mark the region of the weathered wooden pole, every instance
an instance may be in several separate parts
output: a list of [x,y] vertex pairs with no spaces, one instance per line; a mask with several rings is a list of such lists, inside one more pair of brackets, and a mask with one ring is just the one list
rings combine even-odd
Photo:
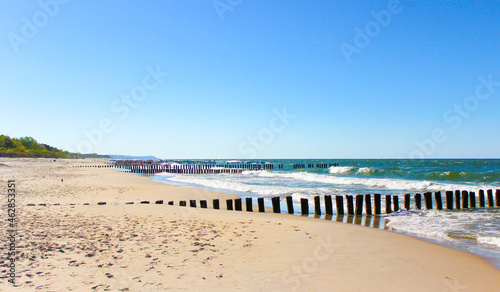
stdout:
[[264,198],[261,197],[257,199],[259,208],[259,212],[260,212],[264,213],[265,211],[264,202]]
[[326,215],[332,215],[333,213],[333,207],[331,195],[325,195],[324,200],[325,198],[325,211]]
[[371,199],[371,195],[366,193],[365,198],[366,214],[368,215],[372,215],[372,210]]
[[479,207],[480,207],[484,208],[485,206],[485,195],[484,190],[480,189],[479,192]]
[[238,198],[234,200],[235,204],[235,211],[242,211],[242,203],[241,198]]
[[456,210],[461,209],[461,192],[459,190],[455,190],[455,208],[458,209]]
[[253,212],[253,204],[252,199],[251,197],[247,197],[246,200],[246,211],[249,212]]
[[475,209],[476,207],[476,197],[475,192],[472,191],[469,193],[470,207],[471,208]]
[[356,205],[355,214],[358,215],[362,215],[363,205],[363,195],[359,194],[360,195],[356,195]]
[[410,210],[410,194],[405,194],[404,197],[404,205],[406,210]]
[[438,191],[434,193],[437,207],[437,210],[441,210],[443,209],[442,200],[441,192],[439,191]]
[[496,206],[499,207],[500,207],[500,189],[496,189],[495,197],[496,201]]
[[393,198],[393,206],[394,212],[398,212],[399,210],[399,197],[396,195],[394,195]]
[[446,194],[446,207],[448,210],[452,210],[453,208],[453,192],[451,191],[446,191],[445,196]]
[[227,210],[233,210],[233,200],[231,199],[227,199],[226,202]]
[[386,204],[385,208],[386,206],[386,213],[388,214],[392,213],[392,206],[391,206],[392,204],[391,195],[386,195],[385,198]]
[[421,210],[421,194],[417,193],[414,197],[415,203],[415,209],[420,210]]
[[287,196],[286,199],[287,204],[288,214],[294,214],[294,211],[293,200],[292,196]]
[[337,214],[340,215],[344,215],[343,197],[344,196],[337,195],[334,197],[336,198],[336,202]]
[[347,203],[348,215],[354,215],[354,211],[353,196],[351,195],[346,195]]
[[309,215],[309,210],[308,199],[306,198],[301,198],[300,203],[301,201],[301,214],[304,215]]
[[220,209],[220,204],[219,199],[213,199],[213,209],[218,209],[216,210]]
[[494,206],[493,197],[492,189],[488,189],[490,190],[487,190],[488,202],[488,207],[492,207]]
[[276,213],[281,213],[280,206],[280,198],[278,197],[272,197],[273,212]]
[[374,203],[375,211],[375,215],[377,215],[381,214],[381,194],[374,194]]
[[426,192],[424,193],[425,203],[426,209],[428,209],[428,210],[433,208],[432,199],[432,193],[430,192]]
[[207,201],[205,200],[200,200],[200,208],[205,208],[206,210],[207,206]]
[[469,207],[469,195],[468,191],[463,190],[462,193],[462,208],[464,209],[468,209]]
[[315,196],[314,199],[315,211],[315,215],[321,215],[320,196],[319,198],[319,196]]

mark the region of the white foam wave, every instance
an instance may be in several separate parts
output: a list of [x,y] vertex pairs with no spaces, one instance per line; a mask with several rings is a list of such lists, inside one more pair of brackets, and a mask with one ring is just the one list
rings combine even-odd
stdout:
[[[281,184],[288,184],[283,181],[302,183],[306,182],[310,188],[312,183],[318,183],[330,185],[337,189],[357,187],[362,188],[368,188],[382,189],[406,192],[429,192],[466,189],[470,191],[474,191],[478,194],[479,189],[496,188],[486,186],[455,184],[442,182],[442,183],[429,180],[417,180],[390,178],[366,177],[339,176],[328,174],[323,174],[304,172],[277,172],[265,170],[260,170],[256,171],[244,171],[241,176],[232,175],[232,179],[220,175],[207,181],[206,176],[174,176],[176,181],[198,184],[202,185],[211,184],[207,186],[217,188],[239,191],[251,189],[251,185],[255,184],[259,185],[266,184],[268,188],[274,188],[274,186],[269,186],[270,183]],[[354,168],[348,166],[343,168],[339,171],[347,171]],[[287,192],[297,189],[297,187],[289,187]],[[159,175],[172,176],[173,174],[166,173]],[[230,181],[236,183],[236,185],[228,185]],[[218,187],[222,184],[226,184],[226,187]]]
[[407,232],[419,236],[455,242],[462,240],[475,240],[479,243],[500,247],[500,231],[498,228],[498,217],[490,212],[448,212],[433,210],[431,211],[422,211],[417,214],[399,215],[389,216],[387,226],[403,232]]
[[[382,178],[343,177],[323,174],[319,174],[304,172],[269,172],[259,172],[258,175],[262,176],[280,178],[288,178],[303,181],[339,185],[343,185],[350,186],[354,185],[372,188],[379,188],[393,190],[401,190],[436,191],[445,190],[464,189],[463,185],[444,183],[439,183],[427,180],[422,181],[402,179]],[[472,191],[480,189],[479,188],[467,187],[467,189]]]
[[438,239],[449,239],[446,233],[443,231],[445,226],[447,225],[446,222],[441,222],[432,217],[424,216],[420,215],[420,216],[411,215],[413,216],[398,216],[390,217],[387,226],[391,227],[397,230],[414,234],[419,236]]
[[378,170],[374,169],[373,169],[369,167],[361,167],[363,168],[359,168],[357,172],[358,173],[366,174],[370,173],[374,173]]
[[348,166],[333,166],[328,169],[329,173],[333,174],[337,174],[348,173],[353,171],[357,168],[356,167]]
[[223,175],[219,175],[218,179],[215,179],[208,177],[188,175],[175,175],[169,176],[168,180],[192,185],[197,185],[215,189],[225,190],[243,193],[254,193],[269,196],[275,196],[303,191],[304,193],[308,193],[308,189],[293,188],[281,186],[271,186],[251,184],[228,180],[228,176]]
[[499,247],[500,247],[500,237],[488,236],[478,236],[477,239],[478,242],[480,243],[493,245]]

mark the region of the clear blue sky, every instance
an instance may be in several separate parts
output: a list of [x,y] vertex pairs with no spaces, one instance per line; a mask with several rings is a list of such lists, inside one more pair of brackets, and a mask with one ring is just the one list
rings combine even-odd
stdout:
[[[500,158],[500,3],[496,1],[290,1],[211,1],[59,1],[42,0],[45,8],[36,1],[0,1],[0,132],[14,137],[31,136],[42,142],[68,150],[106,154],[154,155],[163,158],[398,158],[418,157]],[[281,118],[277,111],[293,117]],[[160,70],[155,79],[150,71]]]

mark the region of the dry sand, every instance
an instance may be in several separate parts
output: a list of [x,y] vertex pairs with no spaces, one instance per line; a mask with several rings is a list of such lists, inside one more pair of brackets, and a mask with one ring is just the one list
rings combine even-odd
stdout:
[[[407,236],[366,227],[281,214],[253,213],[159,205],[138,205],[143,200],[179,201],[192,199],[231,198],[236,196],[199,189],[169,186],[127,173],[119,173],[110,168],[76,168],[75,165],[103,164],[105,160],[95,160],[0,159],[0,179],[2,194],[6,193],[8,179],[16,179],[18,232],[16,272],[18,277],[14,288],[7,280],[5,256],[7,252],[5,223],[0,230],[2,253],[0,276],[0,291],[152,291],[177,290],[216,291],[309,291],[321,289],[327,291],[500,291],[500,271],[479,257]],[[7,197],[3,195],[0,218],[5,222]],[[45,203],[49,206],[27,206],[28,203]],[[101,201],[107,201],[105,206],[95,205]],[[136,202],[132,206],[125,202]]]

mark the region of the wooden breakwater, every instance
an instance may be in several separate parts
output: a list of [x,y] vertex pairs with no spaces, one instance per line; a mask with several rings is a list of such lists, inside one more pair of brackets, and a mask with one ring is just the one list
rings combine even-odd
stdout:
[[[446,191],[444,197],[440,191],[432,193],[428,192],[422,194],[418,193],[412,196],[409,194],[405,194],[400,201],[400,196],[392,195],[371,194],[361,195],[337,195],[333,196],[329,195],[325,195],[322,201],[320,195],[313,198],[311,209],[308,198],[300,198],[300,214],[303,215],[331,215],[335,214],[340,215],[378,215],[389,214],[400,211],[437,210],[473,210],[481,208],[495,208],[500,207],[500,189],[494,190],[490,189],[485,191],[480,189],[478,193],[461,190],[451,191]],[[285,196],[284,201],[279,197],[273,197],[270,199],[273,213],[282,213],[282,207],[286,206],[285,213],[292,214],[296,214],[292,196]],[[226,210],[242,211],[242,199],[226,199]],[[265,198],[257,198],[258,212],[265,212]],[[245,197],[246,211],[253,212],[253,198]],[[212,209],[221,209],[221,205],[218,199],[213,199]],[[206,200],[200,200],[200,206],[207,208],[208,204]],[[179,201],[178,206],[187,206],[186,201]],[[196,203],[191,200],[190,207],[196,207]],[[174,201],[169,201],[168,205],[174,205]]]
[[[185,174],[212,174],[241,173],[250,170],[283,170],[286,165],[279,163],[257,162],[235,163],[206,163],[194,161],[183,161],[182,164],[174,162],[161,162],[149,160],[119,160],[105,165],[101,164],[93,164],[79,165],[74,167],[87,168],[113,168],[126,170],[132,173],[150,175],[164,172],[168,173]],[[286,166],[292,169],[309,169],[316,168],[325,169],[331,167],[335,167],[339,165],[338,163],[318,163],[314,164],[310,163],[308,164],[291,164]]]
[[72,167],[83,168],[113,168],[116,166],[112,164],[85,164],[83,165],[77,165]]
[[293,164],[292,167],[294,169],[301,169],[322,168],[326,168],[339,166],[339,164],[337,163],[328,163],[330,164],[325,163],[321,163],[317,164],[310,163],[308,164]]
[[[500,189],[489,189],[485,191],[480,189],[477,193],[462,190],[446,191],[444,197],[440,191],[433,193],[427,192],[422,194],[418,193],[414,195],[405,194],[400,202],[400,196],[392,195],[370,194],[362,195],[334,195],[325,195],[322,201],[320,196],[314,196],[311,210],[308,198],[300,198],[300,215],[334,215],[382,215],[400,211],[437,210],[474,210],[482,208],[500,208]],[[291,196],[285,196],[283,201],[279,196],[270,198],[273,213],[282,213],[282,205],[287,207],[285,213],[296,214],[293,201]],[[209,205],[207,200],[181,200],[177,202],[169,201],[165,204],[196,208],[198,207],[206,209]],[[265,198],[261,197],[256,199],[258,205],[254,205],[254,198],[248,196],[244,199],[246,212],[254,212],[254,206],[258,207],[256,212],[265,212]],[[242,197],[235,199],[226,199],[225,204],[225,209],[231,211],[243,211]],[[219,210],[222,205],[219,199],[213,199],[211,208]],[[153,204],[164,204],[164,200],[156,200]],[[140,204],[150,204],[150,201],[141,201]],[[106,205],[106,202],[98,202],[97,205]],[[46,206],[52,204],[40,203],[39,206]],[[127,202],[124,204],[134,204],[134,202]],[[37,206],[31,203],[27,206]],[[60,205],[58,202],[51,205]],[[88,202],[82,205],[89,205]]]
[[[119,169],[124,169],[130,171],[131,173],[146,174],[153,174],[165,172],[165,173],[188,174],[211,174],[234,173],[242,173],[243,171],[252,170],[274,169],[276,165],[258,164],[176,164],[154,163],[116,163],[115,167]],[[276,168],[281,169],[283,165],[278,165]]]
[[[153,174],[165,172],[167,173],[188,174],[208,174],[231,173],[241,173],[248,170],[282,170],[286,166],[283,164],[265,163],[252,162],[246,163],[187,163],[181,164],[169,162],[164,163],[152,161],[121,160],[114,163],[115,168],[127,170],[132,173],[145,174]],[[292,164],[291,169],[320,168],[326,168],[334,166],[338,166],[338,163],[333,163],[329,164],[323,163],[317,164]]]

